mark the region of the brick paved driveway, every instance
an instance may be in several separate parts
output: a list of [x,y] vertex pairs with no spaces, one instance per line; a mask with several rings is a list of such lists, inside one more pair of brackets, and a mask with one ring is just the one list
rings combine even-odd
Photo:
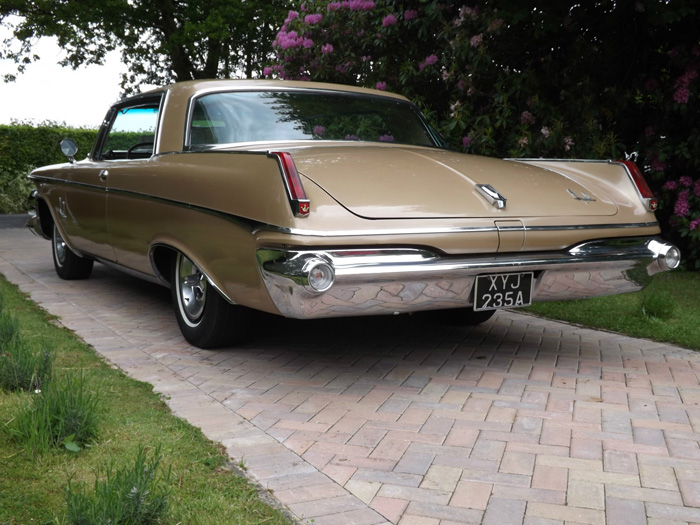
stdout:
[[261,336],[238,348],[207,352],[187,345],[178,333],[167,291],[97,265],[92,278],[81,282],[61,282],[54,273],[48,243],[23,230],[0,230],[0,272],[111,361],[136,378],[152,383],[155,390],[167,395],[173,411],[225,445],[230,456],[247,464],[249,475],[265,487],[300,520],[321,524],[399,524],[506,523],[669,524],[700,522],[700,355],[680,348],[566,325],[511,312],[499,313],[491,322],[476,328],[446,328],[423,316],[299,322],[269,318]]

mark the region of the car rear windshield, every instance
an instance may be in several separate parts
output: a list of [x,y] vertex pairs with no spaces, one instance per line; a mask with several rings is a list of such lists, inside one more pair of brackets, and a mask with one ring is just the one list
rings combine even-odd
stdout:
[[189,132],[189,145],[193,147],[246,142],[316,140],[390,142],[423,146],[442,147],[441,138],[426,124],[413,104],[387,97],[328,92],[280,91],[276,92],[228,92],[208,94],[197,98],[192,108]]

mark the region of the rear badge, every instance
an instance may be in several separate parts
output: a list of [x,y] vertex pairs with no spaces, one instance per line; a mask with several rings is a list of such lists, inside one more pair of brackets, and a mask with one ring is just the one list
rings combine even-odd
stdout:
[[503,196],[494,188],[488,184],[476,184],[475,186],[478,192],[491,204],[498,209],[502,209],[506,207],[506,203],[507,199]]
[[581,196],[577,195],[575,192],[570,189],[567,189],[568,192],[574,199],[582,201],[587,203],[588,202],[593,202],[597,200],[595,199],[583,192]]

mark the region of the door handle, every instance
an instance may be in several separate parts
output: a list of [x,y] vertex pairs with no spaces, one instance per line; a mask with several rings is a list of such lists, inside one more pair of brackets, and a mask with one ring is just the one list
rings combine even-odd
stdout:
[[98,176],[101,181],[103,181],[107,180],[109,174],[108,170],[104,169],[99,172]]

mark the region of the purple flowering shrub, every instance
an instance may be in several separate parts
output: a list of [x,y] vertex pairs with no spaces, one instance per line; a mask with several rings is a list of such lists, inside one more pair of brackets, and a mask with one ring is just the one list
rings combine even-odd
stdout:
[[273,45],[277,59],[264,70],[267,77],[335,82],[398,92],[415,101],[451,145],[462,151],[499,157],[620,158],[636,152],[638,164],[662,202],[658,214],[665,235],[678,242],[690,267],[700,268],[700,198],[696,181],[700,180],[700,33],[693,0],[682,0],[672,3],[655,0],[609,3],[551,2],[544,10],[538,1],[456,3],[433,0],[338,0],[300,1],[283,22]]

